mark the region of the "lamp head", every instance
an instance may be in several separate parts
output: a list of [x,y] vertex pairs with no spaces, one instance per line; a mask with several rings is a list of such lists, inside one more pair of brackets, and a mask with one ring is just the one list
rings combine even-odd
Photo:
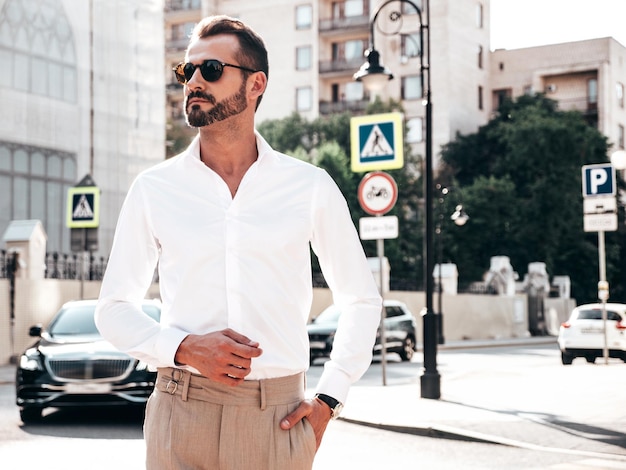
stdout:
[[622,150],[619,150],[614,152],[611,156],[610,161],[611,159],[611,163],[617,170],[622,170],[626,169],[626,151]]
[[378,51],[372,48],[367,50],[365,54],[367,60],[353,76],[356,81],[362,81],[367,89],[374,93],[379,92],[384,87],[387,82],[393,78],[393,75],[389,69],[381,65],[380,60],[380,55]]
[[468,215],[464,210],[462,205],[458,204],[460,205],[457,205],[455,211],[451,216],[451,218],[457,226],[462,226],[466,224],[470,217]]

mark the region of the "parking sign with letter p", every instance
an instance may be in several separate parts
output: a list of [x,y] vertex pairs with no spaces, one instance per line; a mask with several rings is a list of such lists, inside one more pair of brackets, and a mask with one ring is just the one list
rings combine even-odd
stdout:
[[582,189],[583,197],[604,196],[614,196],[616,193],[615,172],[614,167],[609,163],[604,164],[586,165],[582,167]]

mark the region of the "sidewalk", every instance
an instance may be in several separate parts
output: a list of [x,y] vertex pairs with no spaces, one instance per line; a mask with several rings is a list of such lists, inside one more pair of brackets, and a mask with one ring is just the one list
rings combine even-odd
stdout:
[[[471,400],[465,400],[467,394],[458,392],[458,381],[456,394],[447,392],[447,387],[442,386],[442,397],[438,399],[421,398],[419,380],[415,383],[383,386],[362,386],[356,385],[351,388],[349,398],[340,418],[345,421],[376,428],[425,436],[480,442],[486,442],[549,451],[569,452],[592,458],[596,457],[624,462],[624,466],[614,468],[626,468],[626,421],[623,414],[617,414],[615,419],[594,428],[593,423],[584,422],[588,413],[575,423],[563,426],[515,412],[515,403],[511,403],[509,410],[492,410],[471,404]],[[461,348],[475,348],[516,344],[544,344],[557,341],[554,337],[536,337],[532,338],[501,341],[464,341],[440,346],[441,350]],[[15,365],[0,366],[0,384],[13,384],[15,377]],[[621,365],[617,364],[613,370],[623,375]],[[552,410],[543,410],[547,416]],[[614,406],[620,407],[619,400]],[[536,408],[541,409],[541,403]]]
[[[580,418],[560,425],[540,417],[550,417],[553,412],[547,404],[537,403],[535,416],[520,411],[514,398],[508,402],[505,409],[497,409],[502,403],[493,406],[496,410],[472,404],[472,397],[465,393],[460,381],[453,387],[447,387],[446,377],[442,377],[442,395],[440,399],[421,398],[419,380],[410,384],[386,386],[353,386],[340,419],[354,423],[393,431],[433,437],[499,444],[546,451],[565,452],[593,458],[616,460],[615,468],[626,468],[626,415],[620,412],[607,421],[603,416],[595,420],[592,412],[593,400]],[[440,350],[502,346],[514,344],[548,344],[557,342],[555,337],[533,337],[525,339],[478,341],[463,341],[439,346]],[[593,384],[580,383],[581,389],[587,388],[591,399]],[[616,363],[612,371],[623,375],[623,365]],[[619,407],[623,400],[618,399],[614,405]],[[489,379],[485,379],[485,388],[489,388]],[[448,388],[456,388],[455,392],[447,393]],[[563,400],[569,399],[565,394]]]

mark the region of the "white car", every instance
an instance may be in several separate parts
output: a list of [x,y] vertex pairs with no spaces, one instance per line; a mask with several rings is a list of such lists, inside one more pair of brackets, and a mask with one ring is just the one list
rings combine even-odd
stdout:
[[[576,357],[583,357],[590,363],[594,363],[595,359],[604,355],[605,339],[604,329],[605,325],[603,318],[603,307],[601,303],[581,305],[575,308],[567,321],[561,324],[558,339],[563,365],[570,365]],[[626,363],[626,304],[612,303],[606,303],[606,345],[609,357],[621,359]]]

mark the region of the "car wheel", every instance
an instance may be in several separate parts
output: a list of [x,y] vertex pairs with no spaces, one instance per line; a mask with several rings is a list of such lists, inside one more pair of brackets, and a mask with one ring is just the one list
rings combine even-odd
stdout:
[[571,365],[573,361],[574,357],[570,354],[566,352],[562,351],[561,354],[562,364],[565,365]]
[[595,361],[596,357],[594,356],[585,356],[586,361],[589,363],[595,363]]
[[415,348],[415,343],[412,337],[406,337],[403,343],[402,351],[399,353],[402,361],[410,361],[413,356]]
[[32,408],[20,408],[20,418],[24,424],[31,424],[40,422],[42,418],[42,408]]

